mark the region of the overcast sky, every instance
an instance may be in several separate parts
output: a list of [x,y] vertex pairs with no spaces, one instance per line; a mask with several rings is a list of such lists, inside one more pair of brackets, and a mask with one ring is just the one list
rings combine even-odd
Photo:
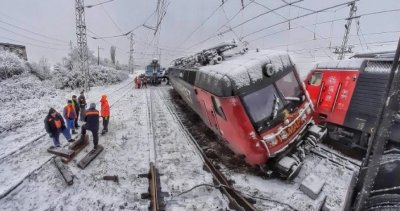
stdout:
[[[305,0],[295,4],[306,9],[288,6],[271,13],[262,16],[239,27],[234,26],[271,9],[279,7],[285,4],[282,0],[257,0],[251,3],[250,0],[244,0],[245,9],[230,22],[226,24],[242,7],[240,0],[225,0],[225,4],[221,7],[222,0],[168,0],[169,4],[166,15],[162,22],[158,47],[161,48],[161,57],[162,65],[167,65],[170,60],[234,38],[240,38],[244,36],[243,40],[249,42],[251,48],[288,50],[300,65],[318,61],[337,58],[328,47],[341,45],[344,30],[345,20],[330,21],[347,17],[349,13],[349,6],[344,6],[296,20],[290,21],[290,29],[288,23],[281,24],[247,36],[251,33],[294,17],[331,6],[346,2],[345,0]],[[26,45],[29,60],[37,61],[44,56],[52,63],[60,62],[62,57],[68,53],[70,40],[76,46],[75,11],[75,0],[0,0],[0,42],[6,42]],[[86,22],[88,30],[88,45],[91,50],[95,50],[97,56],[97,47],[101,47],[100,56],[109,58],[111,45],[117,46],[117,59],[122,63],[128,63],[129,41],[127,37],[99,40],[92,39],[96,34],[100,36],[110,36],[124,33],[142,24],[156,10],[157,0],[116,0],[103,5],[86,9]],[[353,51],[358,52],[394,49],[400,33],[400,11],[391,12],[365,16],[353,21],[349,43],[354,46]],[[135,63],[144,64],[154,57],[156,39],[153,35],[153,31],[144,27],[135,30]],[[400,9],[400,0],[361,0],[356,3],[358,15],[387,10]],[[156,16],[154,15],[145,23],[149,26],[155,26]],[[86,0],[85,5],[97,4],[106,0]],[[228,29],[233,26],[235,28],[221,36],[217,34]],[[44,34],[45,37],[34,33]],[[314,25],[322,22],[326,23]],[[209,17],[215,11],[214,15]],[[31,31],[25,31],[20,28]]]

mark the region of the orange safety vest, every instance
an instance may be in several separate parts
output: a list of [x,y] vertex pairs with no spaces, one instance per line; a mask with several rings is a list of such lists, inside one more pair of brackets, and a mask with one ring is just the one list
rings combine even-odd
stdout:
[[76,118],[76,117],[75,109],[71,108],[74,106],[67,105],[66,108],[66,117],[69,119],[71,115],[71,113],[72,111],[75,115],[74,114],[75,118]]
[[54,120],[55,125],[57,129],[61,128],[61,121],[59,120]]

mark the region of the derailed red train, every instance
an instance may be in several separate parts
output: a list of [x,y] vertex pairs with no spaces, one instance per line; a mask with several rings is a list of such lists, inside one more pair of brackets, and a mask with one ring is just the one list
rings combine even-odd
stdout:
[[233,48],[222,45],[215,48],[209,49],[190,57],[176,61],[174,66],[169,68],[169,76],[171,84],[183,99],[202,119],[207,126],[226,141],[227,145],[236,153],[244,156],[246,162],[252,165],[259,165],[265,169],[272,170],[287,178],[294,176],[299,171],[306,151],[317,144],[323,137],[326,131],[320,127],[315,125],[312,119],[313,109],[300,80],[295,67],[287,53],[272,51],[243,51],[239,53],[227,55],[223,51]]

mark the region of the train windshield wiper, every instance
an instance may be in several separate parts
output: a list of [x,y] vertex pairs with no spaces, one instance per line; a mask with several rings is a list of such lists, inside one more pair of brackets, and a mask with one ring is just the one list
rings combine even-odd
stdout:
[[279,108],[279,99],[276,95],[275,93],[274,95],[274,99],[275,97],[274,102],[273,109],[272,109],[270,117],[271,120],[275,119],[275,118],[277,115]]
[[300,101],[302,100],[298,97],[285,97],[284,96],[285,100],[290,101]]

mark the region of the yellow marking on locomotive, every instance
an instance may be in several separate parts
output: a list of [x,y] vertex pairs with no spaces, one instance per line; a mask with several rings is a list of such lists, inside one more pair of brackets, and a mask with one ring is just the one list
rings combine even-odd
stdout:
[[300,119],[302,118],[298,118],[291,126],[286,129],[287,133],[288,133],[288,137],[292,136],[297,130],[301,128],[304,122]]

